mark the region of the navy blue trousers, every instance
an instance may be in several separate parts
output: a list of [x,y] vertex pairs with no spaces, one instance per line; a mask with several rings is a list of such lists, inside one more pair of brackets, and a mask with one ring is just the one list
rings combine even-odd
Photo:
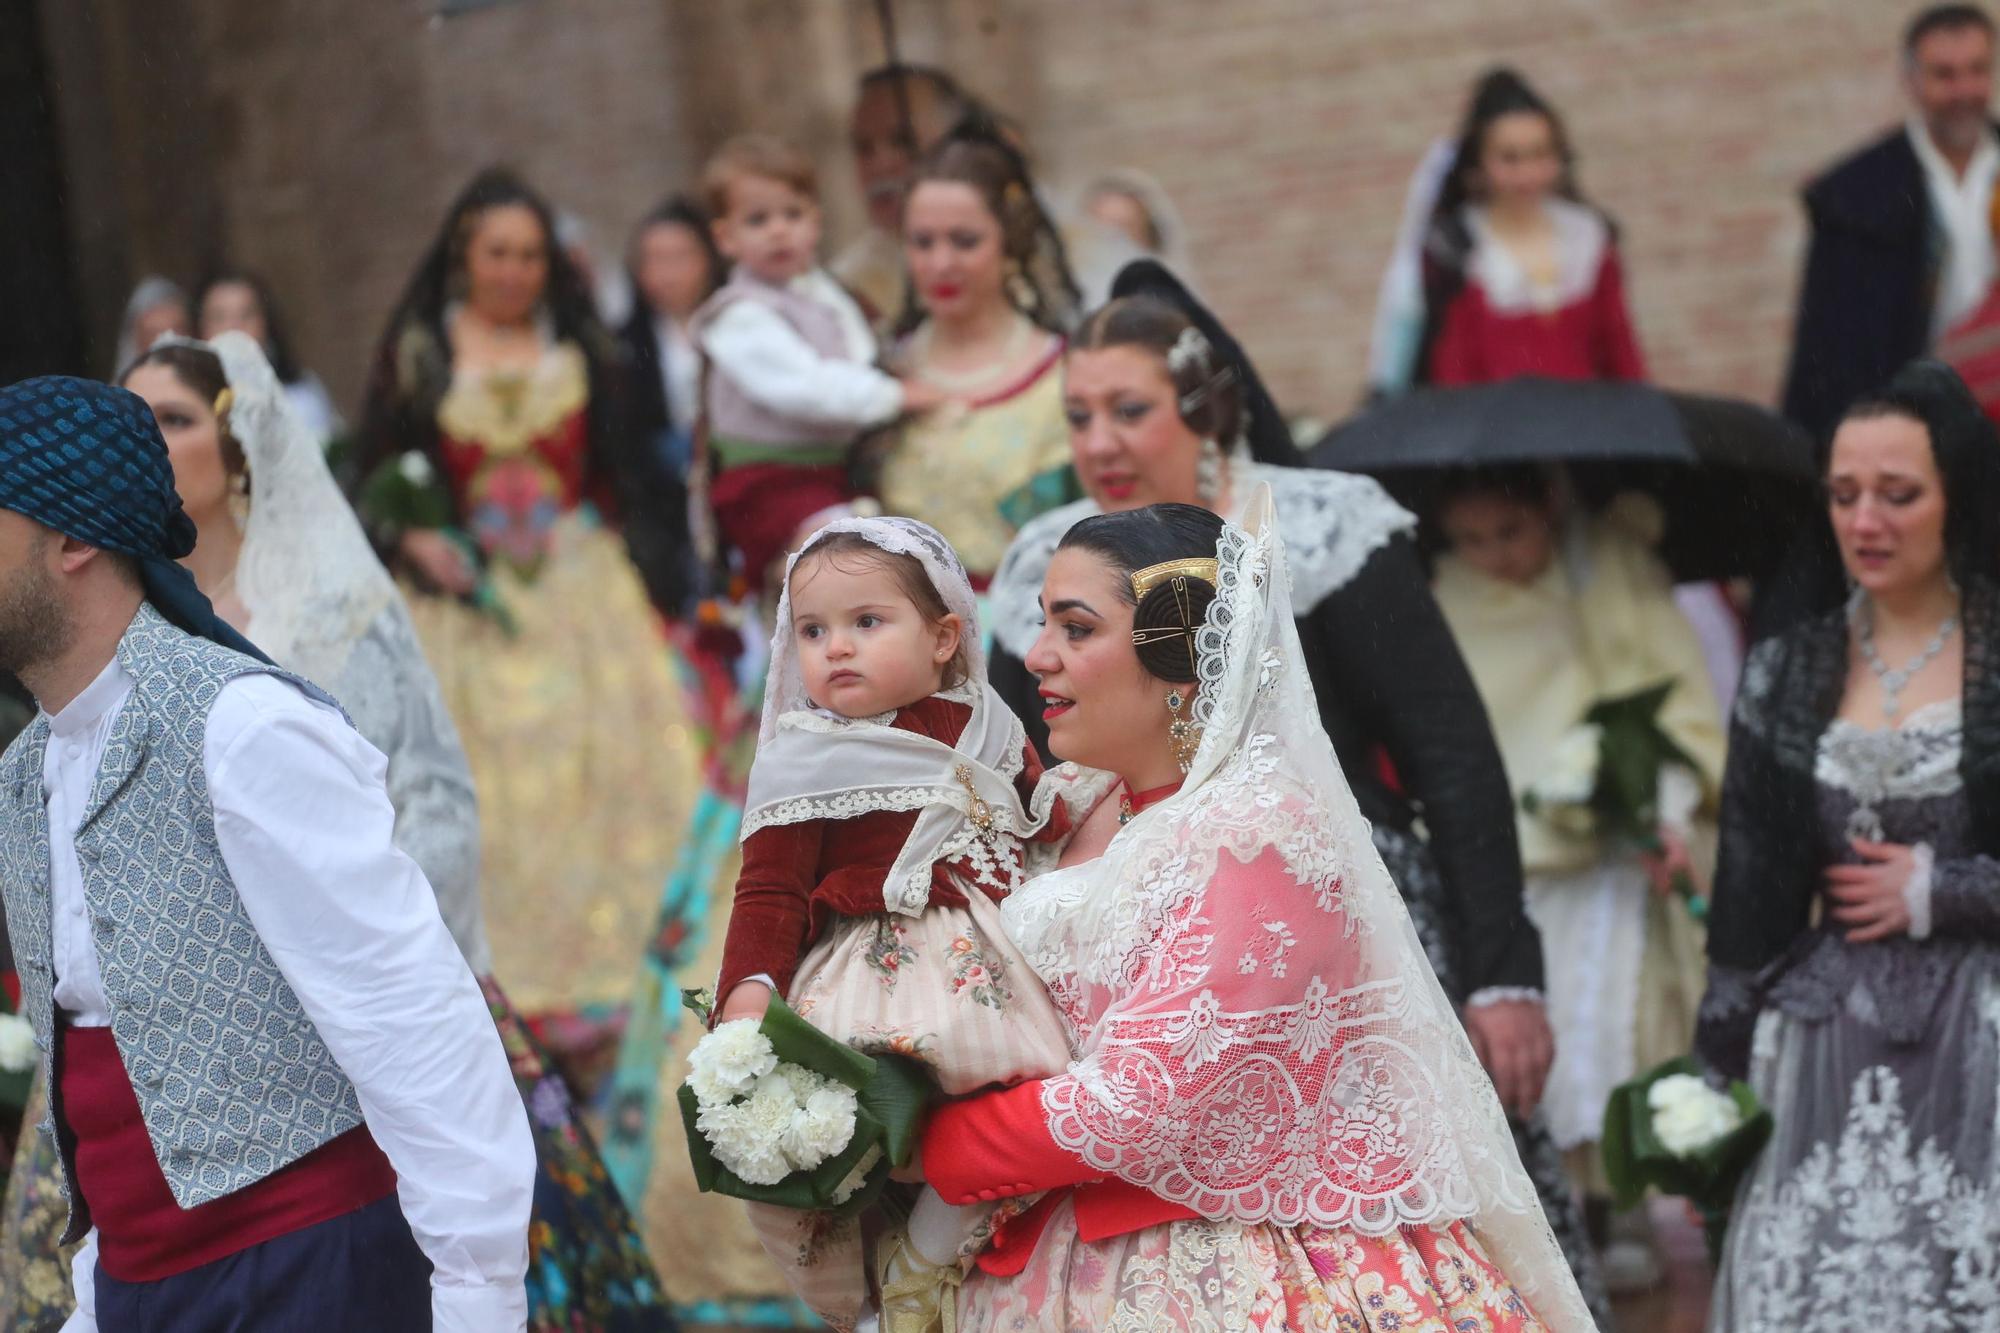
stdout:
[[96,1318],[101,1333],[384,1333],[428,1333],[432,1326],[430,1284],[432,1266],[414,1240],[394,1194],[358,1210],[280,1237],[194,1269],[155,1282],[125,1283],[95,1271]]

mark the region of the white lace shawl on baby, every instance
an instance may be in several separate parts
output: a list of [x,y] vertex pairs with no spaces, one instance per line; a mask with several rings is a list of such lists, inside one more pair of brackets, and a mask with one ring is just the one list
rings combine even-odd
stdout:
[[[905,518],[840,519],[819,530],[788,563],[776,621],[757,753],[749,776],[742,838],[765,828],[814,820],[850,818],[872,812],[920,812],[884,883],[884,910],[915,916],[928,905],[934,864],[963,859],[971,864],[977,884],[1006,894],[1017,885],[1019,840],[1038,831],[1047,817],[1024,808],[1014,784],[1024,765],[1025,733],[1019,720],[985,681],[974,595],[959,560],[943,537],[927,525]],[[883,550],[918,558],[946,605],[963,620],[970,682],[940,696],[970,706],[971,716],[955,745],[892,726],[893,715],[850,720],[814,706],[806,692],[791,627],[790,569],[823,538],[838,532],[854,532]]]

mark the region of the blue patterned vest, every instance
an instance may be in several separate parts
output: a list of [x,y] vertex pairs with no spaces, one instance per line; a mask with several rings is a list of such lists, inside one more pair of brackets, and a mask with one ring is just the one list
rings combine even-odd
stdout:
[[[241,902],[218,846],[203,751],[208,712],[224,684],[257,671],[291,679],[318,700],[327,696],[301,680],[176,628],[144,604],[117,648],[117,659],[136,682],[115,723],[75,840],[91,931],[111,1016],[111,1031],[140,1106],[155,1156],[178,1205],[188,1209],[248,1186],[363,1122],[355,1093],[263,944]],[[61,1096],[50,1058],[54,1028],[49,827],[42,778],[49,723],[41,716],[0,756],[0,888],[21,984],[23,1012],[33,1024],[52,1111],[42,1130],[52,1134]],[[82,1234],[83,1215],[72,1203],[68,1241]],[[65,1190],[74,1199],[65,1159]]]

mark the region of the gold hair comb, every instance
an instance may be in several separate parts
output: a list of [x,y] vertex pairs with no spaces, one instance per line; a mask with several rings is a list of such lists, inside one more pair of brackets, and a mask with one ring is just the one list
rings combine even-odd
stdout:
[[1160,563],[1134,572],[1130,577],[1135,600],[1142,600],[1155,587],[1172,577],[1188,577],[1198,579],[1214,587],[1219,578],[1219,561],[1214,557],[1181,559]]
[[231,387],[226,386],[217,393],[212,406],[212,411],[215,416],[220,417],[225,416],[233,404],[233,391]]

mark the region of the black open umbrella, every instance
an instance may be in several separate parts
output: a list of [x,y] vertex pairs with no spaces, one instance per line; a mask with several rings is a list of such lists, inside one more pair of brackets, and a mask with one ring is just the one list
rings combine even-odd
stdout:
[[1659,552],[1678,578],[1703,579],[1765,573],[1780,559],[1801,524],[1812,520],[1817,472],[1811,442],[1800,429],[1773,413],[1741,400],[1669,392],[1639,383],[1569,382],[1524,378],[1484,386],[1423,390],[1373,406],[1331,430],[1306,456],[1313,466],[1371,474],[1419,514],[1427,512],[1437,482],[1451,471],[1506,464],[1564,464],[1584,501],[1601,501],[1624,489],[1653,494],[1666,513],[1666,530]]

